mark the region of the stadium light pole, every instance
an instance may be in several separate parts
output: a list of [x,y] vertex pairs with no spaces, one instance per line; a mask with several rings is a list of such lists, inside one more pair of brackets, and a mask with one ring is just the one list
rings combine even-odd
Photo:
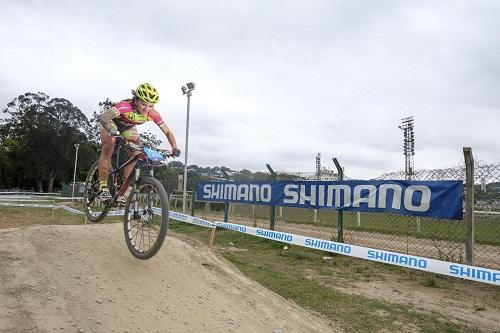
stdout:
[[181,87],[183,94],[187,96],[187,106],[186,129],[186,133],[185,150],[184,155],[185,159],[184,164],[183,189],[183,214],[186,214],[186,206],[187,184],[187,175],[188,153],[188,149],[189,127],[190,103],[190,98],[195,87],[195,83],[191,82]]
[[414,173],[414,160],[415,150],[414,141],[415,143],[414,136],[414,116],[409,116],[411,117],[402,118],[401,123],[398,127],[404,132],[403,151],[405,158],[405,175],[407,180],[411,180]]
[[71,197],[73,201],[74,193],[75,184],[76,174],[77,161],[79,145],[78,143],[74,144],[74,145],[76,149],[75,158],[74,173],[73,178],[72,195]]

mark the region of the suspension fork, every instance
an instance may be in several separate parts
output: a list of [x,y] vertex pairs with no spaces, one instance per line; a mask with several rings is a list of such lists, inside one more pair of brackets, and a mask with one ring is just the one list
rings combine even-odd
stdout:
[[[134,218],[140,218],[139,207],[139,193],[138,186],[140,179],[140,171],[141,171],[139,167],[135,167],[137,168],[134,168],[134,173],[133,192],[134,194],[136,199],[134,202]],[[147,204],[147,213],[152,214],[153,214],[153,199],[152,190],[151,190],[147,192],[147,198],[146,196]],[[152,177],[153,175],[153,170],[152,168],[148,170],[148,175]]]
[[[112,167],[115,172],[112,178],[113,183],[118,185],[118,180],[120,176],[119,174],[120,158],[121,145],[116,145],[116,148],[118,149],[115,149],[116,153],[116,160],[114,168],[112,165]],[[115,188],[115,193],[117,193],[117,188]]]
[[[148,211],[151,213],[149,214],[153,214],[153,201],[152,188],[149,192],[148,190],[147,199],[148,207]],[[153,177],[153,168],[150,168],[148,172],[148,175],[151,177]]]
[[133,174],[134,180],[132,186],[133,195],[135,196],[133,211],[134,209],[134,218],[138,219],[139,217],[140,219],[139,212],[139,192],[137,186],[139,182],[140,178],[140,168],[136,167],[135,167],[133,173],[134,171],[134,176]]

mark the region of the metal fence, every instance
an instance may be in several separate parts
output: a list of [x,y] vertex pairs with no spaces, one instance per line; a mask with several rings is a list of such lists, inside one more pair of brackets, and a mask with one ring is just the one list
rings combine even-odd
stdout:
[[[473,234],[474,246],[473,250],[474,256],[473,261],[475,265],[499,269],[500,265],[500,164],[480,164],[474,166],[474,229]],[[430,257],[443,259],[463,263],[465,254],[466,226],[464,220],[448,220],[423,218],[414,223],[416,227],[416,232],[408,233],[408,238],[416,236],[420,239],[419,243],[409,246],[409,253],[422,253],[421,243],[427,249],[431,250]],[[465,180],[466,169],[464,165],[460,167],[418,171],[411,177],[415,180]],[[404,171],[381,175],[378,179],[405,179]],[[403,218],[399,215],[395,220],[395,228]]]
[[[330,210],[320,210],[286,207],[273,207],[260,205],[212,203],[190,201],[189,210],[193,215],[210,220],[224,220],[238,224],[269,229],[329,240],[340,241],[351,244],[460,263],[466,263],[466,224],[464,220],[450,220],[404,216],[389,213],[341,212]],[[473,232],[473,253],[472,264],[496,269],[500,268],[500,164],[483,164],[475,166],[474,181],[475,202]],[[412,180],[461,180],[465,182],[466,174],[465,166],[450,168],[418,171],[412,176]],[[404,171],[384,174],[376,179],[388,179],[401,180],[407,177]],[[315,173],[303,174],[294,177],[288,172],[285,179],[313,179]],[[179,202],[176,207],[171,207],[175,210],[179,210]],[[329,179],[336,180],[330,172]],[[339,223],[339,214],[343,214],[340,218],[344,223]],[[278,172],[277,179],[283,179]]]

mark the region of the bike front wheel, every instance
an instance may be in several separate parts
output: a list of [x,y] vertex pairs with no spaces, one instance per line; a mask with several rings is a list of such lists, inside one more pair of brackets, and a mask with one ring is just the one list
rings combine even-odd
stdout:
[[157,253],[163,244],[168,229],[169,219],[169,208],[168,197],[163,186],[157,179],[150,177],[143,177],[136,187],[136,191],[131,192],[127,200],[124,213],[124,233],[127,246],[131,253],[138,259],[149,259]]
[[86,177],[84,195],[83,202],[85,213],[88,219],[93,222],[96,223],[100,221],[106,217],[110,209],[110,207],[104,204],[99,198],[99,194],[100,190],[99,185],[99,177],[98,160],[92,166]]

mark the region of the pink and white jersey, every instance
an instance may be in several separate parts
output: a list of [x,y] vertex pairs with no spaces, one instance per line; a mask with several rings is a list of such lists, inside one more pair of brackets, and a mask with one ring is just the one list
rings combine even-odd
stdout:
[[139,125],[151,120],[155,122],[157,125],[161,125],[164,122],[159,112],[154,109],[146,115],[141,114],[135,110],[132,100],[124,100],[117,103],[112,107],[118,111],[121,121],[127,126],[135,125]]

